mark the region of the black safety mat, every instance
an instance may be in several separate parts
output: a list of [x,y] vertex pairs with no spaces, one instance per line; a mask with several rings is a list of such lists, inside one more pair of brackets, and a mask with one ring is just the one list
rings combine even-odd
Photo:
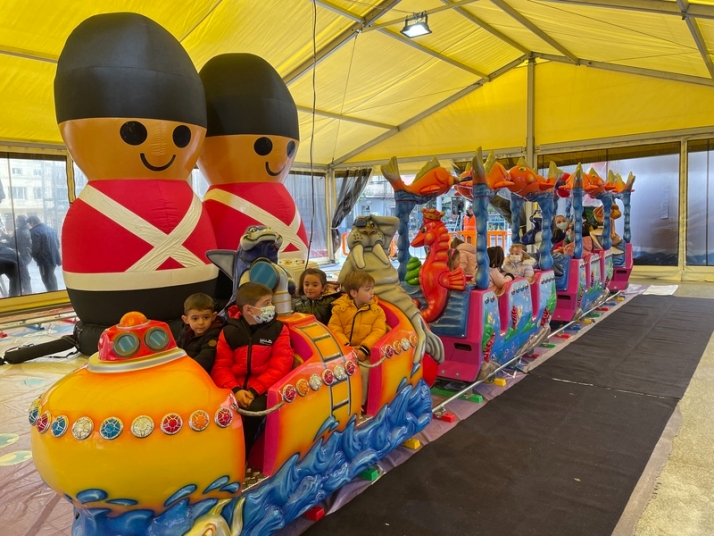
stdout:
[[555,378],[647,394],[679,398],[683,396],[714,329],[714,300],[705,299],[642,295],[636,297],[613,314],[604,319],[591,330],[530,372],[531,375]]
[[394,469],[343,508],[321,520],[306,532],[310,536],[339,534],[343,536],[361,535],[526,536],[609,536],[616,525],[641,474],[677,402],[674,398],[659,398],[529,376],[403,464]]

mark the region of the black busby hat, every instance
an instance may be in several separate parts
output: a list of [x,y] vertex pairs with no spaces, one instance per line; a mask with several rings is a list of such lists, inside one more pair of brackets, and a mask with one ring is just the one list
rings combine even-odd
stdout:
[[253,54],[236,53],[220,55],[213,58],[201,69],[200,74],[206,94],[206,104],[208,120],[207,137],[238,134],[277,135],[299,140],[299,126],[296,106],[287,86],[278,73],[267,61]]
[[111,13],[93,16],[82,22],[70,35],[59,57],[54,85],[56,115],[58,123],[68,120],[89,118],[134,117],[175,121],[206,127],[205,97],[202,84],[194,65],[179,41],[164,28],[145,16],[134,13]]

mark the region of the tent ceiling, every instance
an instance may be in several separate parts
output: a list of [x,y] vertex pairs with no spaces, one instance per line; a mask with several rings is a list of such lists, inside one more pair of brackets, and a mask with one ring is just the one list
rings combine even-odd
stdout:
[[[99,12],[136,11],[156,20],[181,40],[199,69],[214,55],[230,52],[251,52],[262,56],[276,67],[288,84],[298,106],[302,141],[296,161],[309,163],[311,136],[314,128],[312,159],[316,165],[358,160],[360,153],[479,89],[488,82],[532,58],[671,79],[685,84],[714,85],[714,64],[708,50],[714,43],[714,5],[710,2],[650,0],[315,0],[196,0],[176,9],[176,4],[150,0],[108,0],[102,3],[61,0],[50,2],[8,0],[0,14],[0,141],[62,144],[54,117],[52,89],[56,60],[70,31],[84,19]],[[427,11],[432,34],[411,40],[398,33],[409,14]],[[313,34],[316,57],[313,61]]]

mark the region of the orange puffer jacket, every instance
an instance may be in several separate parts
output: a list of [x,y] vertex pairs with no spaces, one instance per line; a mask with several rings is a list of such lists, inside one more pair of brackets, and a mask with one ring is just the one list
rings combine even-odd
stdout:
[[349,295],[345,294],[333,303],[332,314],[328,325],[335,334],[341,344],[345,346],[363,347],[370,352],[373,345],[387,333],[386,315],[379,305],[376,297],[369,303],[357,308],[354,301]]

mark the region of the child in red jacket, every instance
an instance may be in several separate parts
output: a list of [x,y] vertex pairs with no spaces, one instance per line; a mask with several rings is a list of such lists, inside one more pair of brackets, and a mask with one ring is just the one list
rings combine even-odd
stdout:
[[[266,286],[258,283],[248,282],[239,287],[236,297],[236,305],[229,308],[229,317],[218,341],[215,363],[211,375],[217,386],[233,390],[239,406],[250,411],[262,411],[266,409],[268,389],[287,374],[291,370],[293,363],[293,352],[290,342],[288,328],[275,318],[275,308],[272,304],[272,291]],[[256,440],[263,418],[242,416],[246,448],[246,455]]]

